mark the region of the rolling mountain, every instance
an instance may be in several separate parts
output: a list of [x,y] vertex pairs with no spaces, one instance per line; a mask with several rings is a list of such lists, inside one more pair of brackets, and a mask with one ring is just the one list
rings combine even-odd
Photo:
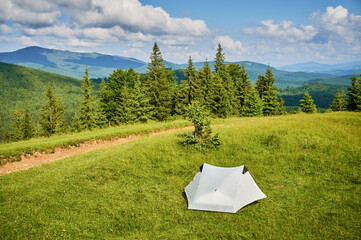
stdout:
[[361,61],[356,61],[352,62],[348,62],[339,64],[323,64],[315,62],[311,62],[301,63],[290,65],[278,68],[281,70],[295,72],[299,72],[299,71],[311,73],[325,73],[342,76],[343,75],[350,75],[354,73],[354,71],[358,72],[359,74],[361,71]]
[[99,78],[106,77],[116,69],[119,68],[125,69],[130,68],[138,68],[147,64],[144,62],[136,59],[117,56],[106,55],[98,53],[81,53],[36,47],[28,47],[12,52],[0,53],[0,62],[4,62],[33,68],[63,75],[79,79],[81,79],[84,74],[85,66],[88,65],[89,71],[89,75],[93,78]]
[[[20,65],[59,74],[79,79],[81,79],[84,74],[85,65],[88,65],[89,73],[90,78],[105,78],[117,68],[125,69],[132,68],[141,73],[145,73],[147,69],[147,63],[133,58],[128,58],[117,56],[106,55],[98,53],[81,53],[36,47],[28,47],[12,52],[0,53],[0,62],[3,62]],[[349,76],[339,76],[335,74],[327,74],[326,69],[323,73],[311,72],[290,72],[272,68],[274,74],[276,79],[276,85],[281,88],[288,87],[296,87],[311,82],[324,82],[334,84],[343,85],[350,82]],[[248,61],[234,62],[240,64],[244,64],[249,75],[251,81],[255,82],[259,74],[264,74],[268,66],[267,65]],[[185,69],[187,64],[180,64],[164,61],[166,67],[174,70],[179,69]],[[195,62],[194,65],[197,70],[204,66],[204,62]],[[212,60],[209,65],[213,67],[214,63]],[[180,82],[182,79],[178,79]],[[294,68],[295,71],[298,69]]]

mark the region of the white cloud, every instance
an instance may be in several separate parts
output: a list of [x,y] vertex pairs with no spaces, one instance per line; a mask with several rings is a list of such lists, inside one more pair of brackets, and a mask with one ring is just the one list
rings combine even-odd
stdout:
[[74,45],[78,42],[83,46],[95,40],[94,44],[122,41],[138,42],[138,47],[140,42],[151,42],[159,40],[161,42],[168,45],[193,45],[197,39],[205,35],[209,35],[210,31],[203,20],[195,20],[188,18],[173,18],[165,11],[161,8],[143,4],[136,0],[38,0],[0,0],[0,31],[5,32],[10,30],[7,27],[11,24],[17,28],[14,30],[27,36],[41,38],[46,42],[51,38],[59,38],[57,42],[64,42],[65,39],[71,39],[70,44]]
[[220,43],[222,46],[223,47],[230,50],[235,50],[240,51],[244,50],[240,41],[234,41],[230,36],[226,35],[227,36],[216,36],[214,40],[215,45],[216,44]]
[[255,35],[260,36],[267,37],[271,39],[280,40],[287,42],[291,42],[308,41],[312,39],[316,34],[317,32],[314,27],[310,25],[306,26],[300,25],[302,26],[293,26],[293,22],[289,21],[283,21],[279,24],[274,24],[272,19],[268,20],[261,21],[261,24],[255,29],[250,28],[246,28],[243,32],[249,35]]
[[327,8],[325,13],[322,14],[317,20],[317,24],[319,31],[318,35],[315,37],[315,41],[322,42],[335,41],[339,42],[343,42],[360,46],[361,44],[361,16],[356,16],[353,14],[349,14],[347,9],[340,5],[335,8],[331,7]]
[[10,33],[14,31],[15,30],[11,28],[5,24],[0,24],[0,32],[4,34],[6,34]]

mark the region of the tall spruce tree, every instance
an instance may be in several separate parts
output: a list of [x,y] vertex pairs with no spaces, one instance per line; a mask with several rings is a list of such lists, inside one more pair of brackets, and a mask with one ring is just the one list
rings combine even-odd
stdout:
[[11,141],[18,141],[23,139],[23,118],[21,114],[18,110],[16,110],[13,115],[12,122],[10,126],[9,133],[9,137]]
[[284,110],[283,102],[282,98],[278,98],[276,95],[277,91],[278,88],[274,86],[275,80],[273,73],[269,65],[263,78],[262,74],[261,76],[260,74],[258,80],[256,83],[256,88],[258,91],[263,103],[263,114],[267,116],[274,115],[282,114]]
[[200,88],[197,77],[197,74],[194,66],[191,57],[189,57],[188,64],[186,67],[185,72],[185,80],[183,80],[181,85],[180,94],[182,101],[182,103],[185,107],[189,105],[192,101],[196,100],[199,101],[200,99]]
[[341,94],[339,90],[335,96],[335,98],[330,106],[333,111],[345,111],[347,110],[347,106],[346,93],[345,95],[343,88],[341,92]]
[[25,107],[25,111],[23,120],[22,129],[23,135],[23,139],[29,139],[33,137],[34,136],[35,128],[30,115],[29,111],[27,107]]
[[97,112],[95,116],[95,120],[96,124],[99,128],[103,128],[107,126],[108,126],[108,120],[102,107],[101,108],[101,103],[102,95],[103,95],[106,88],[106,84],[104,79],[102,79],[100,85],[100,94],[98,106]]
[[56,98],[55,94],[53,94],[52,88],[49,86],[46,92],[46,94],[47,102],[42,106],[40,124],[44,135],[49,137],[50,136],[56,133],[64,132],[66,128],[65,123],[64,113],[64,109],[60,101]]
[[148,65],[148,69],[146,75],[146,79],[144,85],[149,101],[152,110],[151,114],[154,119],[162,121],[167,119],[170,117],[172,110],[172,86],[173,81],[167,77],[167,76],[161,53],[157,43],[154,43],[153,50],[150,57],[151,62]]
[[205,106],[206,110],[210,112],[214,112],[214,106],[215,104],[213,94],[214,96],[215,87],[214,76],[213,78],[212,70],[208,62],[209,61],[206,61],[203,67],[199,70],[198,77],[200,88],[200,101],[199,101],[202,106]]
[[245,101],[246,97],[250,90],[251,86],[251,84],[249,80],[248,74],[245,69],[244,64],[241,66],[237,64],[232,63],[228,65],[228,70],[231,77],[233,81],[234,89],[234,96],[232,104],[233,105],[232,107],[237,115],[242,116],[245,106]]
[[217,107],[218,117],[227,117],[233,113],[232,104],[234,100],[234,86],[230,75],[228,71],[227,66],[225,63],[225,58],[221,44],[218,44],[214,67],[215,71],[215,75],[217,84],[214,86],[224,88],[222,89],[215,89],[215,94],[222,94],[214,98],[218,99],[225,102],[218,102]]
[[300,109],[302,112],[309,113],[315,113],[317,109],[316,110],[316,105],[313,103],[314,101],[311,96],[308,92],[305,92],[303,99],[300,100]]
[[89,130],[93,129],[96,125],[95,123],[94,110],[94,98],[92,95],[92,88],[93,88],[91,80],[89,79],[87,66],[86,65],[85,71],[85,75],[82,80],[83,81],[82,86],[83,93],[82,98],[80,104],[80,112],[78,117],[81,130]]
[[347,89],[351,92],[348,93],[348,102],[347,106],[348,110],[355,111],[361,111],[361,74],[358,74],[354,73],[351,78],[351,88]]
[[150,118],[151,120],[151,108],[149,104],[149,100],[145,93],[143,88],[142,87],[142,83],[140,79],[141,78],[137,78],[134,83],[134,87],[130,89],[130,97],[129,101],[130,115],[130,121],[133,122],[147,122]]

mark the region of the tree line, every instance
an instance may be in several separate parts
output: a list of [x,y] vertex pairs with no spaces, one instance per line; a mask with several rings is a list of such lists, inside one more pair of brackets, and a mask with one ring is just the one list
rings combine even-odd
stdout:
[[[82,88],[83,92],[79,110],[75,115],[70,126],[65,123],[64,108],[53,92],[50,85],[46,92],[46,102],[41,109],[40,116],[41,135],[47,136],[68,131],[79,131],[138,122],[147,122],[148,120],[163,121],[184,115],[188,107],[195,103],[210,113],[212,117],[225,118],[229,116],[237,116],[246,117],[279,115],[284,113],[283,99],[276,96],[277,89],[273,73],[269,65],[264,75],[259,74],[255,85],[251,82],[244,66],[233,63],[226,65],[222,46],[218,44],[213,71],[207,60],[202,68],[196,71],[191,56],[184,71],[185,79],[178,85],[174,71],[166,68],[163,62],[163,58],[157,43],[154,44],[146,74],[137,73],[132,68],[125,70],[117,69],[110,75],[106,83],[103,79],[100,84],[100,96],[97,104],[92,93],[92,82],[89,78],[87,66],[82,81]],[[349,110],[356,111],[361,111],[361,74],[355,73],[351,79],[353,84],[348,95],[338,92],[331,107],[335,111]],[[35,133],[35,129],[27,109],[23,117],[18,110],[13,114],[13,121],[9,129],[5,133],[3,141],[16,141],[33,137]],[[311,113],[317,111],[310,94],[306,93],[300,104],[300,111]]]

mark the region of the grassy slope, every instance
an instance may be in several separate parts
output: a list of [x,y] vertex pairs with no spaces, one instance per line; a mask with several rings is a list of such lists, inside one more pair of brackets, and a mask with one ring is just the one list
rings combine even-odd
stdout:
[[[361,156],[361,115],[357,113],[330,113],[332,114],[296,115],[266,118],[223,119],[223,126],[214,127],[214,131],[219,133],[224,143],[222,149],[200,152],[180,146],[178,142],[182,131],[147,137],[107,149],[92,152],[0,177],[0,234],[3,239],[32,239],[53,238],[77,239],[81,238],[106,239],[120,238],[137,239],[194,239],[198,238],[231,239],[354,239],[360,238],[361,220],[360,190]],[[182,190],[192,179],[203,162],[227,167],[245,164],[261,189],[269,197],[242,209],[236,214],[217,213],[187,210],[187,204]]]
[[107,139],[114,137],[124,137],[135,134],[145,134],[162,130],[184,127],[191,124],[185,120],[175,120],[177,121],[165,122],[156,122],[144,124],[141,123],[132,125],[131,124],[103,129],[98,129],[90,131],[85,131],[78,133],[69,133],[61,135],[57,135],[50,138],[44,137],[40,137],[22,141],[0,144],[0,159],[19,155],[23,153],[32,153],[36,151],[43,151],[55,148],[55,147],[62,146],[66,147],[70,145],[76,145],[88,140]]

